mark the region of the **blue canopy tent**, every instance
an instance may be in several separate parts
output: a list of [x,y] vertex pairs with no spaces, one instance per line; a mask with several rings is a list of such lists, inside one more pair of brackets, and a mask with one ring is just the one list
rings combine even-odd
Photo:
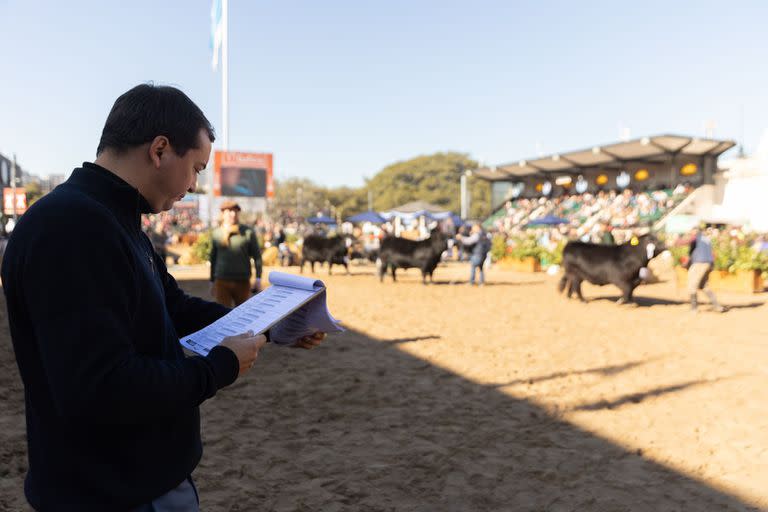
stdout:
[[463,226],[464,222],[458,214],[452,214],[451,216],[454,226],[458,227]]
[[321,224],[336,225],[336,219],[326,216],[319,216],[317,217],[312,217],[307,219],[307,222],[311,224]]
[[459,227],[463,225],[464,223],[460,216],[449,211],[431,214],[427,214],[427,217],[431,219],[441,221],[449,219],[451,220],[454,226]]
[[353,216],[348,218],[346,222],[357,223],[363,223],[368,222],[376,224],[381,224],[387,221],[378,213],[374,211],[368,211]]
[[557,217],[553,215],[548,215],[543,217],[532,220],[526,224],[526,227],[549,226],[554,226],[563,224],[567,224],[570,222],[568,220],[563,218]]

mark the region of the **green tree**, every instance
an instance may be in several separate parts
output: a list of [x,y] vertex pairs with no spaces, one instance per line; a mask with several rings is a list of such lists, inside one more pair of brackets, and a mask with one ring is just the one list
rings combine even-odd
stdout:
[[284,180],[275,180],[275,194],[270,205],[270,214],[279,216],[283,215],[309,217],[313,216],[321,209],[325,207],[327,200],[327,193],[324,188],[305,178],[288,178]]
[[[380,211],[389,209],[411,201],[420,200],[426,201],[456,213],[460,213],[460,183],[461,173],[477,168],[477,162],[471,159],[465,154],[453,152],[421,156],[387,166],[368,181],[367,186],[373,193],[373,201],[374,209]],[[470,217],[481,218],[489,214],[488,207],[490,200],[490,187],[488,183],[471,176],[467,181],[470,192]]]
[[27,205],[30,206],[43,195],[41,188],[40,183],[36,181],[31,181],[25,185],[25,190],[27,201]]
[[342,219],[367,210],[367,188],[355,188],[343,186],[326,190],[326,196],[328,201],[333,208],[336,214]]
[[[373,193],[373,210],[380,211],[390,209],[415,200],[423,200],[460,214],[460,179],[463,172],[477,168],[477,163],[464,154],[453,152],[421,156],[387,166],[366,182],[363,187],[352,187],[344,186],[332,188],[323,187],[305,178],[291,178],[275,181],[275,195],[270,204],[270,214],[274,216],[295,216],[298,208],[299,217],[313,217],[319,210],[327,210],[340,219],[368,210],[368,192]],[[467,180],[470,196],[470,218],[481,219],[490,214],[490,184],[471,175]]]

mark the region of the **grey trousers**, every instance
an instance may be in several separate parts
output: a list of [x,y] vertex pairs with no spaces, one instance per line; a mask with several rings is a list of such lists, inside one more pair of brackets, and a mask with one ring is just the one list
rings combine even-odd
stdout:
[[131,512],[199,512],[199,501],[197,491],[190,476],[178,486],[167,493],[157,498],[151,502],[133,509]]

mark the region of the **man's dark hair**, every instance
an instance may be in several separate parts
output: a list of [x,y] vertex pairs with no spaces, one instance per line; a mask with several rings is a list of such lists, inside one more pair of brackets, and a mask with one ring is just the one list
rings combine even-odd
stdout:
[[151,83],[136,86],[123,94],[117,99],[110,112],[106,121],[97,150],[97,156],[107,149],[120,153],[137,146],[150,142],[157,136],[166,136],[177,155],[184,156],[189,149],[197,148],[200,129],[205,129],[211,142],[215,140],[214,128],[200,109],[188,96],[178,89],[168,86],[157,86]]

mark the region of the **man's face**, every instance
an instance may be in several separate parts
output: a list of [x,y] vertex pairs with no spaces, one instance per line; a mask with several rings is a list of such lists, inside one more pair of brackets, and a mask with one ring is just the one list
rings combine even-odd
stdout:
[[237,224],[239,220],[239,211],[236,209],[223,209],[222,212],[222,219],[224,223],[229,224]]
[[211,142],[205,130],[201,129],[198,135],[198,147],[190,149],[181,157],[171,148],[163,152],[160,160],[155,189],[155,196],[151,203],[151,207],[154,212],[166,211],[172,208],[174,203],[182,199],[186,193],[195,191],[197,183],[197,176],[207,165],[211,151]]

